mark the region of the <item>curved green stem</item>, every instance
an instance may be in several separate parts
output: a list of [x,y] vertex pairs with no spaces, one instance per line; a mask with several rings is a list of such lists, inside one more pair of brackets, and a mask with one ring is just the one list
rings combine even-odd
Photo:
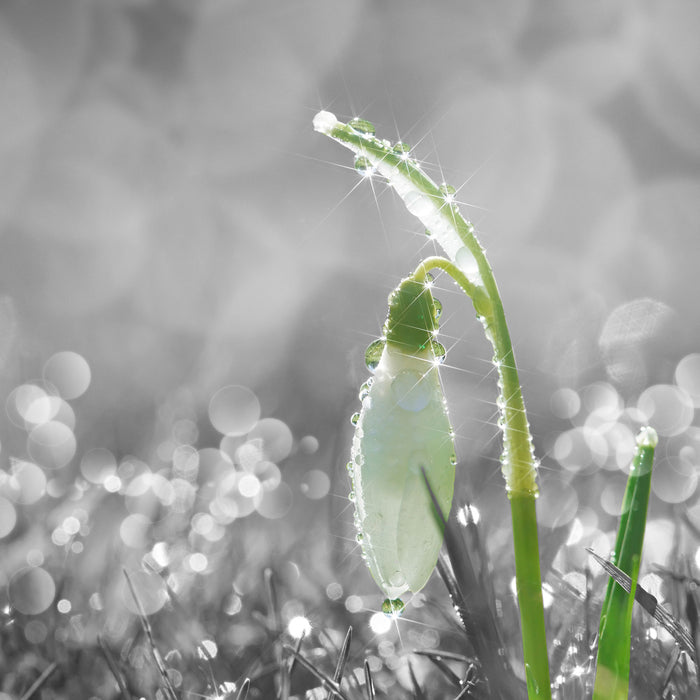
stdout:
[[[339,142],[369,162],[376,171],[385,177],[404,201],[408,210],[420,219],[460,273],[457,281],[470,298],[494,351],[493,361],[498,373],[501,394],[498,401],[501,417],[499,424],[503,431],[503,452],[501,464],[511,505],[516,576],[522,629],[524,658],[528,682],[528,695],[531,700],[551,698],[540,572],[535,501],[538,491],[536,481],[536,463],[511,341],[499,292],[491,268],[470,224],[461,215],[449,188],[439,186],[424,173],[404,148],[376,138],[366,122],[342,124],[330,112],[319,112],[314,119],[314,128]],[[447,272],[453,270],[438,258],[430,259]]]

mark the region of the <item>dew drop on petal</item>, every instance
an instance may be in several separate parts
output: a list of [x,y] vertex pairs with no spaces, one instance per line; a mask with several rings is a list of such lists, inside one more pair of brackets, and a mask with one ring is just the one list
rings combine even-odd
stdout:
[[76,399],[84,393],[90,385],[91,377],[91,370],[84,357],[72,351],[64,351],[54,354],[45,364],[43,370],[43,377],[47,385],[54,387],[62,398],[68,400]]
[[230,385],[222,388],[213,395],[209,404],[209,418],[215,429],[224,435],[235,436],[245,435],[253,429],[260,417],[261,410],[258,398],[249,388],[239,385]]
[[376,369],[379,363],[386,344],[386,339],[378,339],[370,344],[365,351],[365,362],[368,369],[372,372]]
[[446,355],[446,349],[442,344],[435,340],[431,340],[431,348],[434,355],[435,361],[438,365],[444,362]]
[[[405,608],[404,602],[399,598],[393,600],[386,598],[382,604],[382,614],[392,617],[397,617],[401,615]],[[403,576],[399,574],[403,580],[405,583],[405,580]]]

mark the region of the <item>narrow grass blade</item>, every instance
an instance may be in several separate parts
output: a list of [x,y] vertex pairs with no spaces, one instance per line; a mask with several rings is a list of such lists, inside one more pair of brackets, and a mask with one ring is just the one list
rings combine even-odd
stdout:
[[367,700],[375,700],[375,693],[374,684],[371,671],[369,664],[367,660],[365,660],[364,665],[365,688],[366,690]]
[[[350,625],[347,632],[339,654],[334,674],[333,679],[338,685],[341,683],[348,657],[352,638],[352,628]],[[332,700],[334,695],[333,691],[329,691],[325,700]]]
[[447,664],[441,655],[429,652],[414,651],[413,653],[424,655],[442,672],[449,682],[459,687],[461,686],[461,680]]
[[[681,649],[686,652],[694,661],[697,655],[692,637],[681,623],[677,620],[662,606],[658,604],[657,598],[644,589],[641,585],[637,584],[635,591],[635,599],[645,611],[655,619],[665,630],[671,634]],[[608,560],[604,559],[588,548],[587,549],[591,554],[611,577],[629,594],[631,590],[632,579]]]
[[[480,578],[472,564],[472,559],[454,519],[449,521],[440,509],[430,484],[424,473],[425,482],[433,502],[435,514],[444,533],[444,547],[447,553],[448,566],[442,552],[438,560],[438,571],[443,579],[462,621],[469,643],[477,657],[489,684],[492,693],[496,696],[512,694],[518,682],[505,661],[504,646],[499,629],[489,606],[488,594],[481,584]],[[463,592],[469,591],[469,603]]]
[[40,675],[25,693],[21,696],[20,700],[29,700],[41,687],[48,679],[58,666],[57,662],[52,662]]
[[238,694],[236,700],[246,700],[247,698],[250,686],[250,679],[246,678],[244,681]]
[[408,668],[414,691],[414,700],[427,700],[427,699],[418,681],[416,676],[412,665],[409,660],[408,664]]
[[109,668],[117,683],[123,700],[131,700],[131,696],[128,689],[125,678],[114,657],[101,635],[98,635],[98,643]]
[[318,679],[327,690],[331,690],[340,700],[348,700],[341,690],[339,684],[330,678],[324,673],[305,658],[293,648],[287,645],[284,645],[285,652],[294,656],[298,662]]
[[[634,599],[612,576],[609,580],[600,618],[596,674],[593,696],[593,700],[627,700],[629,692],[629,680],[631,616]],[[622,512],[613,555],[613,563],[630,577],[630,590],[635,589],[642,551],[654,453],[658,438],[654,430],[648,427],[642,429],[637,439],[638,446],[631,468],[623,501]]]
[[139,612],[139,618],[143,629],[148,641],[155,664],[162,679],[165,694],[168,700],[177,700],[177,695],[168,675],[163,659],[156,645],[149,619],[137,594],[128,572],[124,568],[123,572],[132,596]]

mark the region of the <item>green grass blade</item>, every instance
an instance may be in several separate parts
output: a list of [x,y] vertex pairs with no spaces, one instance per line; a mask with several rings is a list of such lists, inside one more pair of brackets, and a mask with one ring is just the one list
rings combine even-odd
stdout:
[[[593,700],[627,700],[629,689],[629,676],[631,621],[634,596],[629,594],[611,578],[608,583],[606,594],[601,612],[596,673]],[[611,561],[631,578],[631,589],[635,591],[643,545],[648,501],[650,490],[654,450],[658,440],[655,430],[647,427],[642,429],[637,439],[638,447],[631,468],[623,501],[621,518]]]

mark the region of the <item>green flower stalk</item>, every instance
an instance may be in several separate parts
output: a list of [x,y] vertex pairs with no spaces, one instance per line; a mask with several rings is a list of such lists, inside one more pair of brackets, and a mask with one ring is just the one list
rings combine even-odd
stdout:
[[498,403],[501,416],[498,424],[503,429],[503,451],[501,463],[511,507],[517,589],[521,620],[524,659],[529,697],[547,699],[551,697],[541,584],[535,500],[538,492],[536,480],[537,467],[510,338],[500,297],[492,271],[471,225],[462,216],[454,199],[454,189],[444,184],[439,186],[422,171],[405,144],[377,139],[372,124],[356,119],[345,125],[329,112],[323,110],[314,117],[314,128],[355,152],[355,168],[366,175],[375,172],[381,174],[402,198],[408,210],[418,218],[443,249],[451,262],[467,281],[462,286],[471,298],[478,317],[494,350],[494,363],[498,372],[500,393]]
[[417,592],[425,585],[436,564],[443,536],[424,478],[428,480],[443,513],[449,513],[453,495],[456,464],[452,431],[437,367],[445,351],[435,340],[437,309],[430,290],[423,281],[409,276],[391,294],[383,338],[368,347],[368,364],[375,374],[361,391],[362,408],[356,421],[351,463],[358,535],[366,561],[375,580],[387,597],[390,611],[400,610],[404,606],[397,598],[407,591]]

